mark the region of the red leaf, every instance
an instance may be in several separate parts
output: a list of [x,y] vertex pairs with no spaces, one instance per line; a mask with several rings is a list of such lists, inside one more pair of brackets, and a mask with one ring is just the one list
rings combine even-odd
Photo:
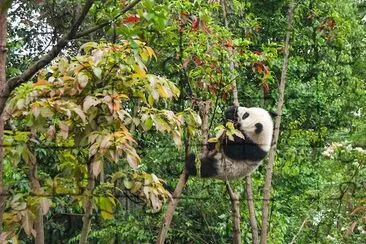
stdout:
[[134,23],[139,21],[140,19],[141,18],[137,15],[131,15],[127,16],[127,17],[123,19],[123,23]]
[[261,52],[259,50],[255,50],[254,53],[258,55],[261,55]]
[[200,23],[200,19],[195,16],[191,16],[192,21],[191,26],[192,24],[192,30],[194,31],[198,30]]
[[262,81],[262,88],[264,92],[264,93],[268,93],[269,91],[269,85],[264,81]]
[[228,39],[227,38],[225,45],[226,47],[230,47],[233,48],[233,45],[232,40]]
[[197,66],[199,66],[203,64],[204,63],[198,56],[194,56],[193,59],[193,60]]
[[257,62],[253,64],[255,65],[254,66],[257,71],[258,72],[260,72],[258,73],[262,72],[264,68],[262,63]]

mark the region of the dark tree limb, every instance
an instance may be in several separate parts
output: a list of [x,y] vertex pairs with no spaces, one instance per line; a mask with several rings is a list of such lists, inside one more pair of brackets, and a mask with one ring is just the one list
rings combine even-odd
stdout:
[[268,218],[270,199],[270,193],[274,162],[275,160],[277,145],[280,129],[282,109],[284,102],[284,96],[286,80],[287,70],[289,55],[289,44],[292,27],[293,16],[294,4],[294,0],[292,0],[289,6],[287,20],[287,28],[284,46],[284,58],[282,66],[281,77],[279,89],[279,98],[277,108],[277,112],[278,116],[276,118],[274,128],[274,133],[271,150],[270,149],[268,163],[266,169],[265,183],[263,191],[263,198],[262,221],[261,238],[260,243],[265,244],[267,241],[267,236]]
[[61,51],[69,42],[69,41],[74,39],[77,31],[80,26],[84,20],[89,10],[93,4],[94,0],[87,0],[83,8],[80,12],[75,21],[71,26],[68,32],[67,32],[62,36],[48,53],[43,56],[37,61],[30,66],[20,75],[12,78],[7,81],[4,91],[1,95],[5,98],[0,101],[0,113],[4,110],[6,99],[9,96],[12,90],[33,77],[39,70],[43,68],[51,62]]
[[[0,103],[5,103],[5,99],[3,95],[6,83],[6,64],[7,50],[6,46],[7,30],[7,9],[0,8],[0,13]],[[0,238],[2,233],[2,222],[5,204],[5,198],[6,190],[3,184],[3,166],[4,150],[3,146],[4,127],[3,114],[1,109],[0,114]]]
[[77,33],[78,30],[85,18],[88,12],[93,4],[94,0],[87,0],[83,8],[70,28],[57,42],[49,52],[43,56],[37,61],[30,66],[20,75],[16,77],[9,79],[7,83],[1,96],[5,98],[5,102],[1,101],[0,104],[0,113],[4,110],[6,99],[10,94],[12,90],[33,77],[39,70],[43,68],[51,62],[61,51],[70,41],[87,35],[100,29],[110,24],[122,15],[139,3],[142,0],[136,0],[132,2],[123,9],[120,14],[119,14],[111,20],[81,32]]

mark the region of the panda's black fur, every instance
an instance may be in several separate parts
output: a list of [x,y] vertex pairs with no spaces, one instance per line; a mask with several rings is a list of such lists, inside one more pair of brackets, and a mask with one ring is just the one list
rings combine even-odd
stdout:
[[[230,106],[225,112],[225,122],[229,121],[233,121],[235,128],[241,131],[245,138],[243,139],[234,135],[234,140],[225,139],[221,145],[222,151],[216,151],[216,147],[215,143],[208,143],[208,153],[200,159],[201,163],[200,176],[205,178],[230,179],[235,179],[249,175],[260,165],[270,149],[273,131],[273,122],[270,114],[266,110],[255,107],[249,108],[238,106]],[[190,175],[196,175],[197,173],[194,154],[191,154],[186,162],[186,169]]]

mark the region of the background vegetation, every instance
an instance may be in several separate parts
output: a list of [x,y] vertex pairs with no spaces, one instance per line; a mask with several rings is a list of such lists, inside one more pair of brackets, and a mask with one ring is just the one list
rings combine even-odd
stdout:
[[[9,84],[63,39],[88,4],[90,8],[81,24],[69,39],[56,59],[12,92],[5,109],[4,163],[3,182],[7,188],[1,238],[28,243],[43,229],[45,243],[76,243],[87,231],[89,243],[155,242],[169,197],[166,188],[173,189],[184,166],[184,142],[191,138],[191,150],[198,152],[202,149],[198,108],[201,101],[211,101],[210,132],[221,123],[223,110],[232,103],[232,78],[237,82],[240,105],[259,106],[273,111],[276,107],[283,54],[283,46],[287,23],[286,16],[289,2],[281,0],[251,1],[183,0],[101,1],[27,1],[13,0],[8,10],[7,77]],[[272,182],[268,243],[364,243],[366,239],[366,82],[365,2],[353,0],[305,0],[295,2],[285,97],[280,136]],[[226,243],[231,241],[232,226],[229,200],[222,181],[190,178],[176,209],[167,239],[167,243]],[[241,238],[243,243],[252,243],[245,197],[244,180],[233,181],[234,189],[241,193]],[[262,195],[266,167],[262,166],[251,176],[257,219],[261,219]],[[227,27],[224,22],[223,3],[227,11]],[[231,61],[235,68],[234,73],[230,66]]]

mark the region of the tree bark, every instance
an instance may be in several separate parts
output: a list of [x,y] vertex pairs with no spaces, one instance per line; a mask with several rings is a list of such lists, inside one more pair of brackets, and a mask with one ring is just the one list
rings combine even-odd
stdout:
[[80,237],[79,244],[87,244],[88,234],[90,230],[90,229],[92,217],[93,203],[93,194],[95,187],[95,181],[93,172],[92,168],[92,164],[94,157],[93,157],[89,159],[88,165],[88,169],[87,178],[88,176],[87,183],[87,187],[84,193],[85,194],[85,198],[83,204],[84,210],[84,214],[82,220],[83,220],[83,224]]
[[247,202],[249,214],[249,218],[252,234],[252,243],[254,244],[258,244],[259,242],[258,230],[256,218],[255,213],[255,209],[253,197],[251,181],[251,177],[250,176],[246,176],[245,178],[246,184],[246,192]]
[[[6,63],[7,49],[6,45],[7,31],[7,9],[1,8],[0,6],[0,103],[5,103],[4,89],[6,84]],[[5,198],[6,190],[3,181],[3,174],[4,152],[3,144],[4,128],[3,114],[0,110],[0,236],[1,236],[3,223],[2,222],[5,204]]]
[[[37,203],[35,210],[35,214],[34,229],[36,234],[35,239],[35,244],[44,244],[44,231],[43,214],[40,203]],[[31,162],[29,166],[29,177],[32,190],[35,195],[36,196],[40,194],[41,192],[41,188],[37,175],[37,167],[36,162]]]
[[[185,168],[180,176],[180,177],[177,185],[174,192],[171,200],[168,205],[167,211],[164,218],[156,243],[159,244],[164,244],[175,210],[183,190],[188,180],[189,174],[188,176],[188,172]],[[207,154],[208,130],[208,116],[210,105],[208,101],[201,103],[202,132],[203,136],[203,146],[202,153],[203,155]],[[186,141],[185,153],[186,159],[190,151],[189,148],[189,142]]]
[[227,181],[226,179],[225,184],[231,200],[232,216],[233,231],[232,238],[232,243],[235,244],[241,244],[240,222],[240,193],[237,192],[233,192],[228,180]]
[[[229,57],[229,63],[230,77],[232,84],[233,99],[233,103],[235,106],[239,106],[238,94],[236,81],[234,61],[233,59],[234,51],[232,46],[228,46]],[[221,7],[223,16],[224,26],[227,28],[229,28],[228,24],[227,13],[227,8],[225,0],[221,0]]]
[[[228,180],[226,179],[225,184],[230,197],[231,203],[232,213],[233,231],[233,235],[232,239],[233,243],[241,243],[240,222],[240,193],[233,191]],[[228,45],[229,59],[229,63],[230,77],[232,85],[233,99],[233,106],[239,106],[238,93],[236,81],[234,61],[233,59],[234,53],[233,46]],[[225,0],[221,0],[221,6],[223,17],[224,24],[226,28],[229,28],[227,16],[227,8]],[[246,198],[248,199],[252,199],[252,195]],[[251,188],[250,190],[249,192],[251,192]],[[254,209],[251,210],[254,211]],[[249,208],[249,203],[248,206]],[[252,232],[253,234],[253,229]]]
[[281,120],[282,110],[283,105],[284,101],[284,96],[286,80],[287,70],[289,55],[289,42],[292,28],[293,14],[294,6],[294,2],[295,1],[291,0],[288,11],[287,22],[287,28],[284,46],[284,58],[282,66],[280,83],[279,90],[279,98],[277,108],[277,112],[278,116],[276,118],[274,128],[274,133],[271,150],[270,149],[268,163],[266,169],[265,183],[263,191],[263,199],[262,220],[261,239],[260,243],[263,244],[267,243],[267,236],[268,218],[270,198],[270,193],[274,162],[275,160],[277,144],[279,136]]
[[158,244],[164,244],[173,216],[174,213],[179,200],[183,190],[188,180],[189,175],[186,169],[185,168],[180,176],[179,180],[174,192],[171,200],[168,205],[167,211],[164,218],[157,241],[155,242]]

